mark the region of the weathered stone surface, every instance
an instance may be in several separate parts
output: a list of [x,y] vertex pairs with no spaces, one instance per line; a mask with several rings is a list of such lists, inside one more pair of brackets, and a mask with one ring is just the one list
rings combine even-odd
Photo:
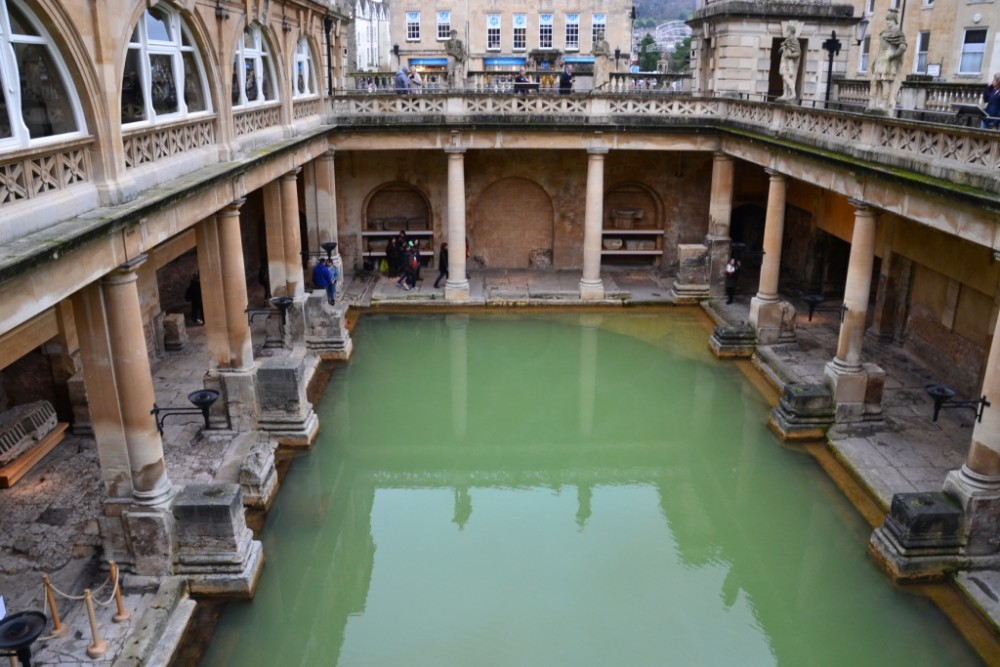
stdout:
[[173,562],[176,551],[176,534],[173,516],[167,511],[157,508],[128,509],[121,515],[125,528],[128,550],[132,557],[132,570],[136,575],[159,576],[173,574]]
[[750,358],[756,348],[756,333],[753,327],[746,323],[738,324],[721,324],[716,326],[709,340],[709,347],[717,358]]
[[950,498],[942,493],[919,492],[894,494],[889,513],[885,522],[885,527],[894,534],[901,545],[907,548],[931,547],[936,548],[955,548],[961,543],[960,532],[963,517],[961,508]]
[[307,348],[320,356],[323,360],[341,360],[348,359],[353,349],[353,342],[346,325],[347,304],[343,301],[333,306],[328,305],[324,291],[309,296],[304,307],[304,337]]
[[163,319],[164,346],[167,351],[177,351],[182,349],[188,344],[188,337],[183,313],[167,314]]
[[709,278],[708,273],[710,261],[708,249],[704,244],[678,244],[677,249],[678,267],[676,280],[673,286],[676,303],[692,303],[709,296]]
[[278,442],[262,434],[255,438],[239,469],[238,480],[243,493],[243,502],[245,507],[262,510],[267,510],[278,492],[278,477],[275,465],[275,450]]
[[285,356],[268,358],[262,361],[256,375],[258,406],[258,424],[261,429],[270,433],[282,444],[293,446],[307,446],[312,443],[318,430],[318,419],[306,395],[308,380],[315,366],[316,358],[300,348]]
[[128,638],[119,657],[113,662],[113,667],[168,667],[179,645],[195,609],[196,603],[189,598],[187,580],[182,577],[166,577],[161,583],[153,600],[136,622],[136,629]]
[[178,556],[181,563],[211,561],[220,556],[230,562],[243,547],[247,531],[240,487],[236,484],[187,485],[175,499],[172,510],[177,523]]
[[825,385],[800,383],[792,383],[784,386],[779,405],[771,411],[768,425],[782,440],[813,440],[822,438],[834,420],[833,401],[829,390]]

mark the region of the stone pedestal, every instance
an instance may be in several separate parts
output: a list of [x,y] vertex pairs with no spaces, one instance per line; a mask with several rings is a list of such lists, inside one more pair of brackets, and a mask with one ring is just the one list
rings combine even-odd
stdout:
[[224,428],[239,432],[251,431],[257,428],[257,394],[256,381],[257,367],[246,371],[221,369],[209,372],[204,381],[205,388],[220,391],[220,399],[210,409],[210,426]]
[[165,350],[170,351],[178,351],[183,349],[188,343],[188,337],[185,324],[184,315],[179,313],[165,315],[163,319],[163,337]]
[[681,244],[677,245],[678,253],[678,267],[677,278],[672,289],[676,303],[694,303],[709,296],[709,267],[710,259],[708,247],[701,244]]
[[260,429],[269,433],[282,445],[298,447],[309,447],[314,440],[318,429],[318,419],[306,395],[307,384],[317,363],[317,359],[300,348],[286,356],[269,358],[262,361],[256,375],[256,390],[258,405],[258,425]]
[[750,312],[750,322],[756,328],[758,343],[765,345],[791,343],[795,341],[795,319],[796,311],[793,305],[786,301],[775,300],[771,301],[756,296],[751,299]]
[[974,556],[994,555],[1000,553],[1000,480],[979,474],[970,469],[966,464],[959,470],[949,472],[943,486],[943,492],[952,498],[964,512],[965,520],[962,529],[963,551],[965,555]]
[[792,383],[784,386],[779,405],[772,410],[768,422],[768,427],[784,441],[805,441],[822,439],[834,421],[834,405],[829,389],[825,386],[816,384]]
[[732,358],[751,358],[756,348],[756,332],[747,322],[739,324],[724,324],[716,326],[709,341],[709,346],[716,357],[721,359]]
[[177,552],[175,523],[168,503],[157,506],[137,505],[132,498],[108,499],[104,502],[104,515],[98,518],[98,522],[105,559],[115,561],[124,571],[142,578],[155,578],[173,574],[173,565]]
[[323,360],[345,360],[350,358],[353,348],[353,343],[346,325],[347,305],[342,303],[332,306],[328,305],[325,293],[313,293],[307,298],[304,309],[305,314],[304,333],[305,343],[308,350],[315,353]]
[[835,359],[826,365],[824,372],[827,383],[831,389],[835,404],[835,419],[837,423],[853,423],[867,421],[877,421],[882,419],[882,408],[881,403],[885,380],[885,372],[875,364],[867,363],[856,369],[847,368]]
[[725,294],[725,267],[731,255],[731,241],[729,237],[718,237],[710,235],[706,237],[705,244],[708,254],[708,274],[709,292],[711,296],[718,297]]
[[870,554],[884,571],[896,582],[928,581],[942,579],[958,567],[963,511],[954,500],[942,492],[894,494],[890,511],[883,524],[873,532],[868,549]]
[[277,494],[278,486],[278,476],[275,464],[275,451],[278,443],[266,434],[254,434],[252,443],[239,468],[238,481],[243,494],[243,502],[244,506],[252,509],[264,511],[268,510]]
[[263,565],[261,542],[254,541],[245,521],[241,489],[238,484],[187,485],[173,503],[173,515],[176,521],[177,545],[177,573],[187,576],[191,592],[195,594],[234,597],[252,597]]

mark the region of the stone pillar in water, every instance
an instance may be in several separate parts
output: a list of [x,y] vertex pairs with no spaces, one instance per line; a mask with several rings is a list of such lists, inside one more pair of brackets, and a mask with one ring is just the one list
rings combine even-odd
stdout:
[[770,344],[778,341],[782,332],[782,320],[785,309],[779,300],[778,285],[780,271],[786,196],[786,181],[784,175],[770,169],[766,171],[770,176],[764,235],[764,253],[758,293],[751,300],[750,315],[749,320],[756,330],[759,344]]
[[603,299],[606,294],[600,275],[603,214],[604,168],[605,157],[608,152],[608,148],[589,148],[586,192],[583,252],[583,272],[580,284],[580,299]]
[[827,383],[832,389],[836,413],[835,419],[839,422],[853,422],[881,418],[881,399],[885,373],[873,364],[862,364],[861,355],[873,269],[876,223],[875,212],[862,202],[852,201],[856,208],[844,300],[845,309],[840,331],[836,356],[826,367],[824,373]]
[[731,157],[721,152],[715,152],[713,160],[712,177],[708,227],[705,243],[709,253],[709,289],[711,295],[718,296],[724,294],[724,268],[731,253],[730,223],[732,208],[734,169],[734,163]]
[[445,288],[445,300],[452,302],[464,302],[469,300],[469,282],[467,278],[467,259],[465,255],[465,243],[467,236],[466,226],[464,162],[465,149],[460,147],[450,147],[445,150],[448,160],[448,207],[447,236],[449,247],[449,273]]

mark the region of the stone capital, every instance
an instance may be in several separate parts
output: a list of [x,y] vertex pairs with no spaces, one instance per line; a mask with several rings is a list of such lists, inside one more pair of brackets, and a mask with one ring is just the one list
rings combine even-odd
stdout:
[[444,147],[444,151],[451,159],[461,159],[466,151],[466,147],[454,146]]
[[297,179],[298,174],[302,171],[302,167],[296,167],[281,175],[281,181],[293,181]]
[[775,169],[771,168],[765,168],[765,172],[769,175],[771,181],[779,181],[783,182],[786,178],[785,175]]

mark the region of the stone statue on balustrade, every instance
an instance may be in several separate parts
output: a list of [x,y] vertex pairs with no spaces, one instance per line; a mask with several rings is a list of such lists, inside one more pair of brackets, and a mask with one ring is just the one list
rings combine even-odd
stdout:
[[605,39],[605,35],[604,31],[599,31],[597,39],[594,43],[592,50],[592,54],[594,58],[593,73],[593,90],[599,90],[606,91],[610,82],[611,60],[612,54],[608,43]]
[[779,73],[781,77],[783,86],[783,95],[776,100],[778,102],[793,103],[797,102],[796,84],[801,56],[801,46],[794,26],[788,26],[786,30],[786,37],[781,44],[780,49],[781,56],[780,58]]
[[448,83],[450,88],[457,89],[464,89],[466,76],[465,65],[467,58],[467,54],[463,41],[457,37],[458,33],[456,29],[451,29],[451,38],[446,42],[445,46],[448,57]]
[[899,25],[898,10],[889,10],[887,17],[887,26],[879,35],[879,50],[873,62],[869,104],[865,111],[871,112],[888,113],[894,105],[898,89],[896,85],[903,56],[908,46],[903,32]]

